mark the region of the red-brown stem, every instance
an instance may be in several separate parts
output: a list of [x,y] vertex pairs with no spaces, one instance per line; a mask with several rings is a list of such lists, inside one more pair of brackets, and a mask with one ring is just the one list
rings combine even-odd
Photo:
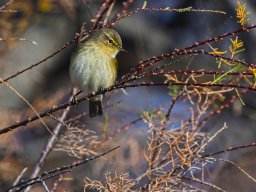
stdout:
[[[251,25],[251,26],[244,28],[242,28],[236,31],[230,32],[220,36],[198,43],[197,42],[194,44],[185,48],[177,50],[173,52],[156,57],[152,57],[146,60],[140,62],[140,65],[132,69],[128,76],[135,72],[137,68],[141,68],[141,66],[148,62],[154,61],[156,59],[161,59],[161,60],[169,57],[174,56],[181,52],[186,52],[191,49],[208,43],[220,40],[227,37],[231,35],[235,35],[242,32],[251,30],[252,29],[256,27],[256,25]],[[5,82],[9,81],[11,79],[23,73],[23,72],[27,71],[40,64],[59,53],[66,48],[75,42],[78,38],[78,36],[75,36],[72,40],[63,46],[63,47],[56,51],[54,53],[42,60],[37,63],[33,64],[26,68],[22,70],[15,73],[15,74],[8,77],[4,79]],[[130,16],[136,13],[138,13],[133,11],[128,14],[126,14],[118,19],[118,21],[122,19],[123,18]],[[98,27],[93,30],[87,31],[82,36],[87,35],[93,32],[98,29],[100,29],[100,27]],[[110,27],[114,24],[109,24],[105,26],[108,27]],[[115,23],[117,22],[116,20]],[[126,77],[125,75],[124,78]]]
[[240,76],[253,76],[253,73],[251,72],[230,72],[220,71],[222,72],[212,71],[196,70],[171,70],[173,71],[161,72],[156,72],[151,74],[149,73],[145,73],[143,76],[161,75],[169,74],[167,75],[176,74],[181,74],[186,75],[190,74],[203,75],[223,75]]
[[[131,72],[124,76],[123,79],[125,79],[130,76],[130,75],[135,74],[139,71],[151,65],[156,62],[167,58],[171,58],[178,55],[193,53],[194,54],[193,50],[190,49],[204,45],[212,42],[216,42],[225,38],[232,35],[233,36],[239,33],[243,32],[248,31],[256,27],[256,24],[248,27],[239,29],[235,31],[227,33],[201,42],[196,42],[193,44],[187,47],[180,49],[176,49],[175,51],[168,53],[160,55],[162,56],[152,57],[140,62],[140,64],[131,69]],[[224,56],[217,55],[213,53],[210,54],[210,52],[205,52],[204,50],[198,51],[200,50],[196,50],[196,52],[204,54],[213,55],[216,57],[220,58]],[[254,64],[250,64],[250,67],[254,68]],[[230,58],[224,58],[226,59],[233,60]]]
[[[12,75],[4,79],[3,82],[6,82],[15,77],[16,77],[21,74],[33,68],[46,61],[52,57],[56,55],[68,47],[75,42],[76,42],[76,41],[78,38],[78,36],[75,36],[74,39],[73,39],[69,42],[64,45],[64,46],[53,53],[47,57],[40,61],[34,64],[33,64],[26,68],[20,71],[19,71]],[[2,83],[1,81],[0,84]]]
[[[62,126],[62,123],[59,123],[65,121],[65,119],[67,116],[70,110],[70,107],[67,107],[62,113],[60,118],[60,122],[58,123],[54,129],[53,134],[48,140],[42,152],[41,153],[39,158],[36,164],[30,177],[31,179],[37,177],[39,174],[44,163],[46,158],[52,149],[53,148]],[[75,89],[72,89],[69,99],[70,103],[71,102],[75,94]],[[31,186],[27,186],[29,187],[25,189],[24,192],[28,192],[30,190]]]
[[253,143],[245,145],[236,147],[230,147],[223,150],[208,154],[201,156],[201,158],[205,158],[210,157],[224,153],[237,150],[247,148],[256,147],[256,143]]
[[117,18],[118,18],[125,14],[130,6],[134,3],[135,0],[128,0],[128,1],[123,3],[124,5],[122,9],[116,16],[114,20]]
[[232,97],[228,102],[223,104],[223,105],[220,106],[220,109],[216,109],[215,111],[209,112],[211,113],[199,122],[199,126],[201,126],[205,124],[209,119],[214,117],[215,116],[219,114],[225,109],[226,109],[232,104],[241,96],[247,93],[250,90],[246,89],[248,90],[243,90],[243,93],[242,91],[241,95],[232,96]]
[[7,2],[7,3],[0,7],[0,10],[4,10],[5,9],[9,6],[10,6],[10,4],[15,0],[11,0]]
[[56,176],[62,174],[69,172],[71,172],[75,167],[79,167],[80,166],[96,159],[104,156],[120,148],[120,146],[118,146],[111,149],[96,156],[79,161],[77,161],[71,164],[72,165],[67,165],[59,168],[59,167],[53,170],[47,171],[43,173],[39,176],[25,181],[23,181],[14,186],[13,186],[6,190],[4,191],[9,191],[13,189],[16,191],[21,191],[21,190],[26,188],[37,183],[41,183],[43,181],[47,180]]
[[[77,100],[77,104],[87,99],[96,95],[103,94],[110,92],[114,90],[123,88],[140,87],[164,86],[188,86],[209,87],[218,87],[235,88],[249,90],[256,91],[256,88],[248,86],[245,86],[237,84],[225,84],[219,83],[213,84],[195,83],[175,82],[162,82],[158,83],[151,82],[147,83],[129,84],[128,84],[116,86],[116,85],[110,87],[103,90],[92,93],[84,97]],[[11,125],[4,128],[0,129],[0,134],[3,134],[13,130],[17,128],[17,127],[24,126],[38,119],[39,117],[35,115],[35,116],[30,117],[25,120],[22,121]],[[48,115],[48,113],[52,113],[62,109],[64,109],[75,104],[71,102],[67,102],[55,107],[54,107],[38,114],[42,118]]]
[[107,11],[109,7],[112,3],[115,0],[104,0],[96,15],[94,19],[92,19],[92,29],[95,29],[99,27],[99,23],[103,17],[104,15]]
[[53,185],[53,189],[52,187],[51,192],[55,192],[57,189],[60,183],[63,179],[63,174],[60,174],[58,180],[55,181]]

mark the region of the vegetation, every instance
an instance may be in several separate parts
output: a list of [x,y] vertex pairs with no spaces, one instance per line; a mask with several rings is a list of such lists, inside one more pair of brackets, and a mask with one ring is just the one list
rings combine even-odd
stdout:
[[[67,88],[57,87],[46,96],[35,101],[31,101],[24,92],[15,86],[13,82],[23,75],[30,76],[32,70],[36,70],[54,57],[63,53],[70,47],[81,43],[86,40],[91,33],[103,27],[114,27],[121,22],[126,23],[128,18],[142,16],[149,14],[198,14],[203,16],[209,14],[224,16],[228,13],[224,10],[196,8],[192,6],[180,8],[160,7],[149,1],[126,0],[121,3],[114,0],[104,0],[97,4],[97,10],[88,24],[82,26],[69,42],[46,57],[20,70],[5,75],[4,65],[0,64],[1,73],[0,78],[1,87],[8,90],[25,104],[29,108],[24,111],[24,107],[14,112],[10,108],[1,107],[1,121],[0,136],[3,147],[1,154],[0,168],[3,190],[8,191],[38,191],[42,189],[46,191],[88,191],[93,190],[110,192],[135,191],[230,191],[224,185],[214,182],[213,176],[218,177],[220,162],[234,166],[238,170],[236,174],[246,176],[247,182],[256,182],[251,170],[247,170],[227,157],[230,153],[237,154],[242,150],[255,150],[256,142],[225,146],[221,144],[221,149],[217,150],[211,145],[216,145],[221,134],[233,128],[221,118],[219,114],[225,114],[226,110],[238,105],[243,108],[246,104],[244,97],[251,94],[255,95],[255,83],[256,71],[255,64],[247,62],[243,57],[248,51],[243,40],[256,26],[250,23],[250,14],[245,3],[237,1],[234,18],[240,27],[235,30],[227,30],[221,35],[215,35],[182,48],[176,49],[157,55],[153,55],[134,64],[113,86],[96,92],[85,95],[81,94],[74,88],[68,93]],[[41,46],[33,40],[14,37],[26,31],[30,25],[30,17],[36,17],[42,19],[49,13],[64,12],[72,21],[77,15],[79,6],[90,5],[90,1],[62,1],[56,2],[49,0],[29,1],[23,4],[17,1],[11,0],[3,5],[0,9],[2,16],[1,21],[5,27],[1,27],[1,55],[9,54],[8,50],[14,49],[16,43],[25,42],[32,46]],[[93,96],[103,94],[107,96],[104,107],[110,111],[118,111],[123,106],[130,105],[121,100],[111,100],[107,102],[108,96],[115,97],[124,93],[130,98],[139,103],[148,99],[149,95],[132,98],[128,90],[135,89],[142,90],[145,86],[149,90],[158,87],[166,87],[169,91],[164,93],[169,99],[168,104],[158,99],[156,107],[147,108],[137,115],[136,110],[132,111],[137,117],[125,114],[126,124],[117,113],[105,113],[104,117],[93,119],[89,119],[83,103]],[[26,135],[32,139],[33,145],[37,143],[30,132],[37,130],[41,127],[45,127],[47,138],[45,146],[36,148],[40,151],[40,156],[32,166],[23,162],[14,173],[15,155],[11,153],[10,144],[19,146],[19,135]],[[60,153],[70,161],[61,162],[53,160],[49,162],[51,169],[46,169],[44,165],[48,160],[50,154],[56,155]],[[10,16],[23,10],[25,14],[15,19]],[[182,115],[177,117],[176,108],[182,108]],[[132,129],[140,123],[144,123],[139,130]],[[12,165],[5,169],[1,168],[7,162]],[[14,23],[11,27],[6,27],[7,22]],[[73,102],[74,95],[78,97],[77,102]],[[212,67],[206,66],[211,62]],[[100,177],[95,178],[96,172]],[[129,58],[133,54],[128,52]],[[196,67],[190,63],[197,63]],[[83,110],[78,111],[81,105]]]

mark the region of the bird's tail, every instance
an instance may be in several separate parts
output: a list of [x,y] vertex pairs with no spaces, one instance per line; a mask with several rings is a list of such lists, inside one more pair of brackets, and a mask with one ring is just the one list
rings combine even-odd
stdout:
[[103,115],[102,102],[101,100],[90,100],[89,103],[89,113],[90,117],[94,117],[98,115]]

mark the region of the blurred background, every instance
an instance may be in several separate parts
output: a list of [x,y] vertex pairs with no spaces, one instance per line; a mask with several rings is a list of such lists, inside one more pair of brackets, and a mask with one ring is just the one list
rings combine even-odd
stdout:
[[[122,37],[124,48],[129,52],[118,54],[118,79],[125,74],[142,60],[178,49],[240,28],[235,16],[237,1],[221,0],[217,1],[207,0],[174,0],[170,1],[162,0],[155,1],[149,0],[146,7],[159,8],[185,8],[191,6],[196,9],[225,10],[225,15],[221,14],[192,12],[177,13],[165,12],[142,12],[126,18],[118,22],[114,27]],[[45,58],[60,48],[73,38],[75,34],[79,33],[83,24],[86,30],[91,28],[91,20],[95,15],[102,2],[97,0],[27,0],[23,1],[13,1],[7,9],[18,10],[14,13],[0,12],[0,39],[15,37],[35,41],[38,45],[25,41],[0,41],[0,77],[4,79],[17,72]],[[116,135],[103,146],[97,153],[109,147],[121,145],[121,149],[102,158],[81,167],[66,175],[69,179],[63,181],[57,191],[83,191],[83,180],[85,176],[95,179],[101,179],[105,171],[129,172],[131,177],[141,174],[146,168],[145,161],[142,161],[147,135],[148,126],[141,121]],[[7,82],[12,86],[30,102],[37,111],[43,111],[66,101],[71,91],[71,85],[68,72],[70,57],[77,45],[73,44],[60,53],[34,68]],[[169,103],[171,99],[168,89],[163,87],[128,88],[125,93],[120,90],[106,94],[103,105],[114,105],[105,110],[105,115],[101,117],[91,118],[83,116],[71,125],[95,131],[101,140],[117,129],[140,117],[143,111],[152,110]],[[50,134],[40,122],[36,121],[7,134],[0,135],[0,191],[10,186],[24,167],[28,167],[25,177],[30,175]],[[230,146],[238,146],[254,142],[256,137],[255,124],[256,116],[255,109],[256,105],[254,91],[243,96],[244,106],[238,100],[231,107],[209,121],[205,127],[205,131],[214,133],[226,122],[229,128],[221,133],[211,144],[208,150],[212,152],[220,150]],[[221,162],[209,168],[209,176],[208,180],[229,191],[256,191],[256,185],[234,167],[229,164]],[[27,105],[27,104],[2,83],[0,89],[0,127],[2,128],[35,114]],[[183,69],[190,62],[190,69],[216,70],[216,62],[214,58],[203,56],[195,57],[191,56],[187,58],[175,58],[170,68]],[[256,156],[255,149],[248,149],[232,153],[225,153],[225,157],[237,163],[252,175],[256,177]],[[239,59],[244,60],[248,63],[256,63],[255,52],[256,31],[252,30],[248,33],[242,33],[238,36],[244,43],[245,51],[238,56]],[[70,157],[67,153],[60,151],[52,151],[48,157],[42,170],[45,171],[74,162],[78,158]],[[186,113],[191,106],[184,103],[175,105],[172,118],[176,121],[189,117]],[[83,102],[76,107],[72,107],[67,120],[88,110],[87,102]],[[250,18],[251,24],[256,19],[255,9],[256,1],[241,0],[241,3],[247,3],[247,9],[251,12]],[[228,50],[229,38],[213,45],[221,50]],[[122,1],[117,1],[110,16],[110,20],[122,7]],[[58,122],[47,116],[44,120],[52,130]],[[132,10],[143,5],[144,1],[138,0],[128,10]],[[36,185],[31,191],[45,191],[40,185]],[[56,178],[47,182],[50,187],[57,178]],[[53,116],[58,117],[62,112],[55,112]],[[0,0],[0,7],[8,2]],[[209,50],[208,46],[204,47]]]

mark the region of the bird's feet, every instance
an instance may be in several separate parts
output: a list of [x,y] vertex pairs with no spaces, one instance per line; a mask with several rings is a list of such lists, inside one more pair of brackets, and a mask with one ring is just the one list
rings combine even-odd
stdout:
[[100,94],[102,94],[104,98],[105,95],[104,88],[101,87],[100,90],[99,88]]
[[76,95],[72,98],[71,103],[71,104],[77,106],[78,104],[78,100],[76,96]]

